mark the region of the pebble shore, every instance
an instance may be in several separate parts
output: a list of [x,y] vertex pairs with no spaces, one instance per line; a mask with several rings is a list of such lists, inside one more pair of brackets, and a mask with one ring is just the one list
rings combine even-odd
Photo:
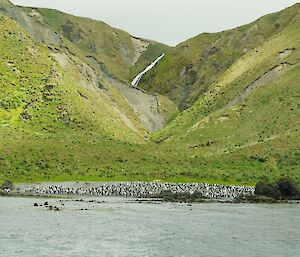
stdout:
[[165,191],[170,191],[173,193],[188,193],[192,194],[196,192],[201,193],[204,197],[212,199],[233,199],[242,194],[245,195],[253,195],[255,188],[250,186],[235,186],[233,185],[229,186],[216,184],[196,183],[173,183],[151,182],[121,182],[119,183],[79,183],[78,185],[70,184],[52,184],[30,185],[19,187],[17,185],[15,191],[27,194],[46,195],[61,195],[84,196],[111,196],[134,197],[145,197],[159,194]]

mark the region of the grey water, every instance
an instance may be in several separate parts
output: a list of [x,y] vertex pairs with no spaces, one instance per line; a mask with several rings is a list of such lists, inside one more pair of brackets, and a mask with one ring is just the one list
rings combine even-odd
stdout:
[[[295,257],[300,256],[300,205],[294,204],[277,204],[273,205],[257,204],[236,204],[214,203],[193,204],[167,203],[141,203],[123,198],[95,198],[96,202],[90,202],[91,198],[84,198],[84,202],[77,202],[71,199],[55,199],[0,197],[0,256],[10,257],[19,256],[32,257],[49,256],[53,257],[60,256],[84,257],[93,256],[164,256],[235,257],[271,257],[275,256],[282,257],[288,256]],[[46,200],[51,205],[59,206],[61,211],[49,211],[45,206],[33,207],[34,203],[43,204]]]

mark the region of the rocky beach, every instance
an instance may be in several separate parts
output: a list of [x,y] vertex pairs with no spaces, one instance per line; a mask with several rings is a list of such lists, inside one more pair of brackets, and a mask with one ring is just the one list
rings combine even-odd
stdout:
[[166,191],[176,194],[186,193],[191,194],[197,193],[208,199],[233,199],[241,195],[253,195],[255,188],[250,186],[221,185],[217,184],[197,183],[173,183],[151,182],[106,182],[108,183],[100,182],[61,182],[57,183],[40,183],[16,184],[12,193],[16,194],[27,195],[56,196],[110,196],[133,197],[149,197],[159,195]]

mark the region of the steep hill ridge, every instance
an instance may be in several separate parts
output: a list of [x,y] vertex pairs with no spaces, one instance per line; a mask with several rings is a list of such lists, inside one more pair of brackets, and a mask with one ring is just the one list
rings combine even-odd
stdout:
[[[201,34],[178,45],[174,48],[169,48],[165,50],[166,56],[159,65],[145,76],[141,82],[140,87],[147,90],[165,95],[175,102],[181,110],[191,107],[198,97],[207,92],[212,84],[235,62],[244,56],[245,54],[268,41],[270,38],[279,33],[289,25],[298,14],[300,3],[290,7],[283,11],[265,16],[250,24],[226,31],[212,34],[207,33]],[[143,54],[137,64],[143,66],[144,59],[148,59],[149,51],[153,50],[147,49]]]
[[[119,89],[122,81],[122,86],[120,92],[136,114],[140,119],[140,121],[147,130],[152,131],[162,128],[169,116],[178,111],[174,104],[172,109],[166,108],[162,108],[168,112],[164,111],[161,113],[157,106],[164,105],[170,106],[171,102],[166,98],[158,97],[140,90],[134,90],[129,87],[129,75],[132,64],[134,65],[142,53],[153,43],[142,39],[136,38],[123,31],[113,28],[102,22],[96,21],[86,18],[77,17],[54,10],[21,7],[13,5],[7,1],[0,3],[0,11],[13,19],[21,25],[36,40],[51,46],[64,52],[68,55],[72,55],[78,58],[84,63],[94,69],[100,80],[104,80]],[[136,104],[136,101],[131,101],[132,97],[127,97],[133,94],[139,103],[145,101],[151,104],[142,107],[141,104]],[[158,103],[158,99],[164,99],[164,101]]]

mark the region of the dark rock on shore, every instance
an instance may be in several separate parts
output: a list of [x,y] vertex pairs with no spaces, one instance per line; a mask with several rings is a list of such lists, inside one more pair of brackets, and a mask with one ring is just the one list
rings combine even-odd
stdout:
[[256,184],[254,194],[250,195],[246,195],[242,194],[236,197],[233,202],[234,203],[278,203],[288,202],[288,200],[300,200],[300,191],[298,185],[294,181],[289,178],[284,177],[274,182],[270,182],[267,178],[263,178]]
[[254,194],[258,196],[262,196],[270,198],[277,200],[299,200],[300,198],[300,191],[298,186],[294,181],[289,178],[282,178],[273,183],[268,180],[267,178],[264,178],[256,184]]
[[47,207],[47,210],[53,211],[51,210],[56,211],[61,211],[61,209],[60,208],[56,206],[51,206],[51,205]]
[[237,197],[231,202],[236,203],[265,203],[270,204],[279,202],[277,201],[279,200],[270,197],[255,195],[241,195]]
[[261,181],[256,185],[255,194],[255,195],[259,196],[263,196],[275,199],[280,199],[281,195],[280,191],[276,186],[275,188],[272,184],[264,182],[265,181]]
[[156,198],[160,199],[165,202],[174,202],[187,203],[204,202],[207,197],[203,196],[200,192],[188,193],[189,192],[174,193],[171,191],[164,191],[159,194],[155,195],[150,195],[147,197],[152,198]]
[[299,200],[300,198],[300,190],[297,184],[292,180],[288,178],[283,178],[277,181],[277,185],[280,191],[283,198],[291,199],[295,199]]

